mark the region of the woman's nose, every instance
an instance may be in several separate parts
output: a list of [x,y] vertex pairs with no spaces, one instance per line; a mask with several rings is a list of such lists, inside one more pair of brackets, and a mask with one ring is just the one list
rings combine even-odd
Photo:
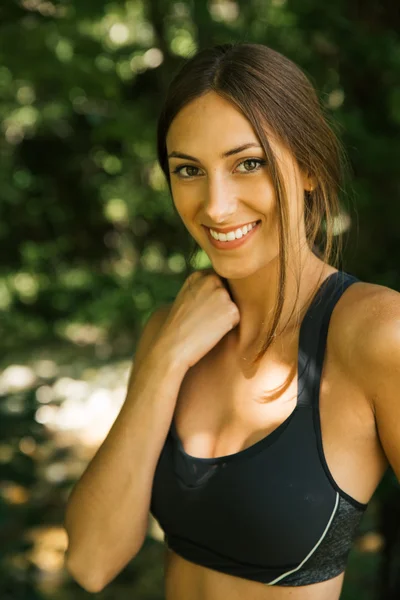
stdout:
[[217,225],[227,221],[236,212],[236,204],[235,195],[232,189],[223,178],[216,179],[218,178],[210,179],[206,193],[204,211],[210,221],[211,222]]

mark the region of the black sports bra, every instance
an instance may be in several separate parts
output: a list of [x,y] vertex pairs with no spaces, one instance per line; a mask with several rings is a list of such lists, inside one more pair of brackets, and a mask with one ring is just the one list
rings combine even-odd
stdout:
[[319,389],[329,323],[333,308],[345,290],[359,279],[341,270],[327,277],[318,290],[301,323],[298,360],[298,395],[296,408],[274,431],[250,447],[231,455],[207,459],[190,456],[185,452],[176,432],[173,420],[155,470],[150,510],[163,530],[168,547],[189,561],[225,573],[270,585],[289,586],[307,585],[333,578],[344,571],[357,527],[367,505],[357,501],[338,487],[329,470],[323,452],[319,411]]

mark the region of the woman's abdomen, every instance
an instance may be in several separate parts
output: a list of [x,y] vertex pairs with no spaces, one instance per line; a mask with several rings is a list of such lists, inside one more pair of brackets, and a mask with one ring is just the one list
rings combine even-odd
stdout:
[[181,557],[165,546],[164,564],[165,584],[165,600],[217,600],[246,600],[250,598],[254,600],[339,600],[344,578],[344,573],[330,580],[306,586],[291,587],[275,586],[268,586],[261,583],[236,577],[194,564]]

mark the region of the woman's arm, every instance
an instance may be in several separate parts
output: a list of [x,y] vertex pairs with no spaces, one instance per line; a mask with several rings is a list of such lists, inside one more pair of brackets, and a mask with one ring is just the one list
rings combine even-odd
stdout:
[[139,341],[124,403],[107,436],[74,488],[68,500],[64,523],[69,542],[66,558],[66,568],[81,586],[92,592],[97,592],[110,582],[139,551],[144,541],[147,531],[152,484],[155,468],[171,422],[180,386],[185,374],[184,369],[159,339],[152,345],[168,313],[167,308],[161,308],[150,317]]
[[351,363],[354,374],[362,386],[374,412],[376,425],[380,441],[385,454],[399,481],[400,481],[400,295],[397,291],[381,286],[373,286],[374,290],[361,303],[359,307],[359,314],[357,332],[354,339]]

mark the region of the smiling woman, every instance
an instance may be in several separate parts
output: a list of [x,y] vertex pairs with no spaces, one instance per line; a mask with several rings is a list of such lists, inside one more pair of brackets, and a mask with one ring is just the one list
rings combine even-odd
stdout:
[[[210,254],[211,239],[200,226],[220,230],[235,230],[243,224],[260,220],[265,246],[257,246],[271,265],[275,258],[277,293],[269,298],[274,310],[264,331],[263,342],[255,360],[264,355],[275,337],[279,323],[283,320],[284,295],[293,295],[286,275],[294,256],[302,265],[311,251],[325,263],[339,264],[342,238],[334,235],[334,228],[341,213],[338,192],[345,187],[347,164],[345,151],[326,119],[324,111],[310,82],[298,66],[275,51],[262,45],[231,43],[204,50],[187,61],[171,83],[158,123],[158,157],[172,195],[175,208],[195,243],[191,255],[187,260],[188,270],[194,253],[200,246],[208,255],[231,293],[230,279],[235,265],[242,258],[237,254],[223,252],[224,265],[219,268],[222,256]],[[230,242],[225,245],[217,242],[213,247],[219,250],[244,248],[243,243]],[[251,329],[242,323],[242,331],[248,330],[248,346],[251,342]],[[299,248],[299,243],[303,249],[290,253],[290,246]],[[249,270],[255,269],[254,260]],[[319,246],[325,247],[320,254]]]
[[[339,600],[348,556],[362,516],[390,460],[400,476],[400,437],[391,414],[400,416],[395,395],[400,384],[395,363],[400,355],[400,336],[391,333],[400,319],[400,296],[392,290],[363,282],[330,264],[335,219],[340,213],[338,193],[342,186],[342,149],[305,74],[289,59],[261,44],[222,44],[199,52],[185,63],[170,85],[158,125],[158,157],[168,182],[176,212],[194,241],[208,254],[213,268],[190,274],[172,304],[153,314],[142,333],[123,409],[68,505],[67,528],[72,540],[69,565],[91,591],[100,591],[140,549],[145,538],[149,510],[165,533],[165,600],[243,600]],[[322,258],[316,255],[313,247],[318,236],[325,242]],[[114,511],[109,489],[120,504]],[[381,356],[391,367],[384,369]]]
[[[196,244],[206,252],[240,312],[240,322],[215,352],[211,353],[185,377],[178,399],[173,423],[155,472],[151,510],[165,531],[167,546],[167,591],[176,600],[193,594],[194,584],[183,584],[190,576],[203,591],[198,600],[223,597],[286,598],[285,589],[296,587],[296,598],[338,598],[347,557],[358,524],[386,463],[379,447],[364,446],[374,465],[365,481],[353,486],[358,453],[347,460],[354,465],[345,470],[338,468],[341,452],[336,419],[327,430],[326,419],[333,406],[340,415],[337,399],[351,383],[343,372],[338,377],[340,360],[331,358],[322,383],[330,382],[331,391],[320,400],[313,390],[319,390],[330,315],[348,286],[354,287],[345,299],[351,307],[363,283],[331,266],[334,243],[334,223],[340,212],[338,191],[344,187],[347,166],[344,150],[330,125],[311,83],[298,66],[275,51],[259,44],[223,44],[197,53],[187,61],[171,83],[158,124],[158,155],[177,213]],[[259,382],[265,400],[267,366],[274,373],[282,356],[274,343],[278,337],[285,352],[291,348],[298,368],[295,389],[277,394],[281,407],[288,406],[272,428],[274,410],[255,414],[251,406],[240,407]],[[319,405],[326,407],[323,416],[325,440],[333,436],[330,452],[322,447]],[[252,587],[247,579],[278,586],[273,592]],[[242,443],[246,432],[262,428],[254,444]],[[245,372],[238,362],[249,352],[254,371]],[[365,428],[371,427],[372,414],[364,396]],[[316,363],[315,373],[302,376],[309,360]],[[325,245],[321,257],[313,251],[317,239]],[[333,264],[339,260],[341,245],[338,236]],[[346,312],[335,311],[337,328],[340,315],[351,316],[351,308]],[[328,377],[336,371],[335,385]],[[353,397],[363,397],[358,388]],[[332,326],[330,336],[339,335]],[[226,575],[241,577],[231,581]],[[271,485],[264,483],[264,472]],[[293,451],[299,461],[293,462]]]

